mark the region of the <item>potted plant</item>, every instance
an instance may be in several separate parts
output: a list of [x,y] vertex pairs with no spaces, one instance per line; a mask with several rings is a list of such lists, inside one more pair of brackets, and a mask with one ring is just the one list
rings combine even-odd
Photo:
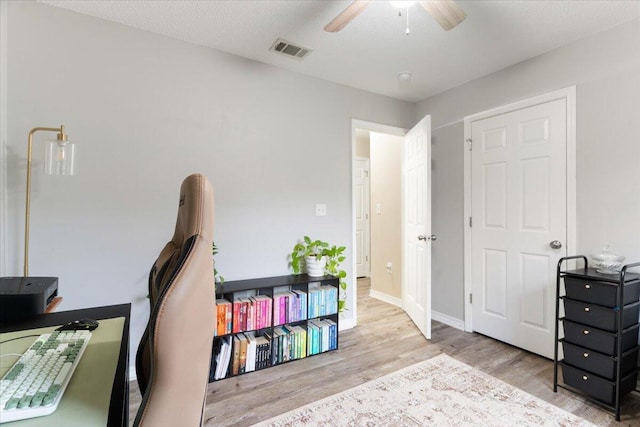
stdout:
[[331,275],[339,278],[339,294],[338,309],[341,313],[345,308],[347,283],[345,279],[347,275],[345,270],[340,268],[341,263],[346,259],[343,253],[346,248],[343,246],[332,246],[327,242],[319,240],[312,240],[309,236],[304,236],[303,242],[300,242],[295,245],[290,255],[291,259],[291,264],[294,274],[299,274],[306,269],[308,275],[312,277],[317,277],[325,275]]

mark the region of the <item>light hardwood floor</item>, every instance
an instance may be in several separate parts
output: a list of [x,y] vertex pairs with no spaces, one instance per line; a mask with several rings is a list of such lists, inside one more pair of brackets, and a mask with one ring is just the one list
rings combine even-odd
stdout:
[[[640,426],[640,394],[633,393],[624,400],[621,422],[616,422],[611,413],[563,389],[553,393],[553,365],[552,361],[475,333],[468,333],[434,322],[431,341],[425,340],[402,309],[369,297],[369,279],[360,279],[358,283],[358,327],[339,333],[339,350],[209,384],[205,414],[206,426],[247,426],[366,382],[441,353],[445,353],[544,400],[602,426]],[[135,380],[131,385],[130,419],[134,419],[140,398]]]

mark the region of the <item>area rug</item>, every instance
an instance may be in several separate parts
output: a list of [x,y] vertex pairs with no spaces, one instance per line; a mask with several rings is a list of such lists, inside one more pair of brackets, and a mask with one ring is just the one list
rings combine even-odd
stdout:
[[273,418],[256,425],[277,427],[292,426],[435,426],[594,426],[584,420],[446,355],[442,354],[431,359],[411,366]]

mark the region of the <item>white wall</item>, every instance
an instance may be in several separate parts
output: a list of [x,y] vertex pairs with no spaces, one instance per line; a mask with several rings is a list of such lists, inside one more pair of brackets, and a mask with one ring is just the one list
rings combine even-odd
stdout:
[[436,313],[462,320],[464,316],[462,301],[464,297],[462,284],[464,278],[461,260],[463,255],[463,196],[464,192],[463,157],[463,138],[458,137],[463,130],[463,123],[432,130],[431,152],[432,160],[432,234],[437,235],[437,241],[431,242],[432,264],[432,310]]
[[355,146],[355,156],[359,157],[370,158],[370,133],[368,130],[360,129],[356,129],[355,132],[356,145]]
[[[434,204],[458,206],[463,198],[463,188],[458,179],[450,180],[450,176],[463,177],[463,127],[460,123],[466,116],[523,99],[573,85],[577,85],[577,252],[586,255],[599,251],[604,244],[611,244],[613,252],[626,255],[629,262],[640,261],[640,186],[638,176],[640,161],[640,145],[638,137],[638,118],[640,114],[640,20],[634,20],[607,31],[576,42],[448,91],[419,103],[415,112],[415,118],[431,113],[437,149],[433,156],[436,167],[433,172],[434,180],[444,187],[436,192]],[[454,281],[439,279],[433,283],[434,310],[446,310],[445,314],[456,317],[463,311],[462,290],[462,275],[457,275]],[[458,251],[445,258],[434,259],[433,271],[459,271],[463,263],[463,253]],[[435,208],[434,223],[449,230],[456,230],[462,227],[460,215],[451,215],[446,210]],[[438,245],[445,239],[448,245],[463,246],[462,235],[458,231],[446,234],[436,229]],[[451,144],[448,155],[459,156],[459,160],[442,169],[436,165],[443,160],[439,150],[442,144]],[[449,295],[453,299],[450,304],[440,306],[441,295]]]
[[[345,265],[350,278],[355,277],[351,269],[351,118],[404,127],[410,125],[414,105],[323,81],[245,59],[34,2],[9,2],[8,9],[8,226],[2,230],[10,249],[5,275],[21,275],[26,141],[30,127],[66,125],[70,139],[77,143],[77,176],[61,179],[41,175],[42,136],[35,141],[31,228],[31,274],[60,276],[61,310],[133,302],[131,338],[134,351],[147,319],[147,276],[150,265],[173,232],[180,181],[190,173],[203,172],[214,185],[216,209],[215,240],[218,246],[217,267],[227,280],[288,274],[287,255],[298,239],[307,234],[348,248]],[[328,216],[316,218],[314,207],[319,202],[328,204]],[[352,318],[354,298],[350,297],[345,315],[346,323]]]

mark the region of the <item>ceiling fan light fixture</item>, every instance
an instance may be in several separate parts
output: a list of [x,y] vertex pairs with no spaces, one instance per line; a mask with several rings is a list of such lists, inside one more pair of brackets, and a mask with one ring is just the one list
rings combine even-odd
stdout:
[[[448,31],[460,24],[466,18],[466,14],[455,2],[455,0],[420,0],[419,2],[423,9],[430,14],[443,29]],[[341,30],[355,18],[360,15],[372,0],[354,0],[346,8],[324,27],[324,30],[328,32],[337,32]],[[391,5],[399,9],[399,15],[402,16],[401,10],[406,9],[408,18],[409,7],[417,1],[395,1],[390,1]]]
[[394,7],[400,9],[405,9],[411,6],[417,2],[417,0],[392,0],[388,2]]

